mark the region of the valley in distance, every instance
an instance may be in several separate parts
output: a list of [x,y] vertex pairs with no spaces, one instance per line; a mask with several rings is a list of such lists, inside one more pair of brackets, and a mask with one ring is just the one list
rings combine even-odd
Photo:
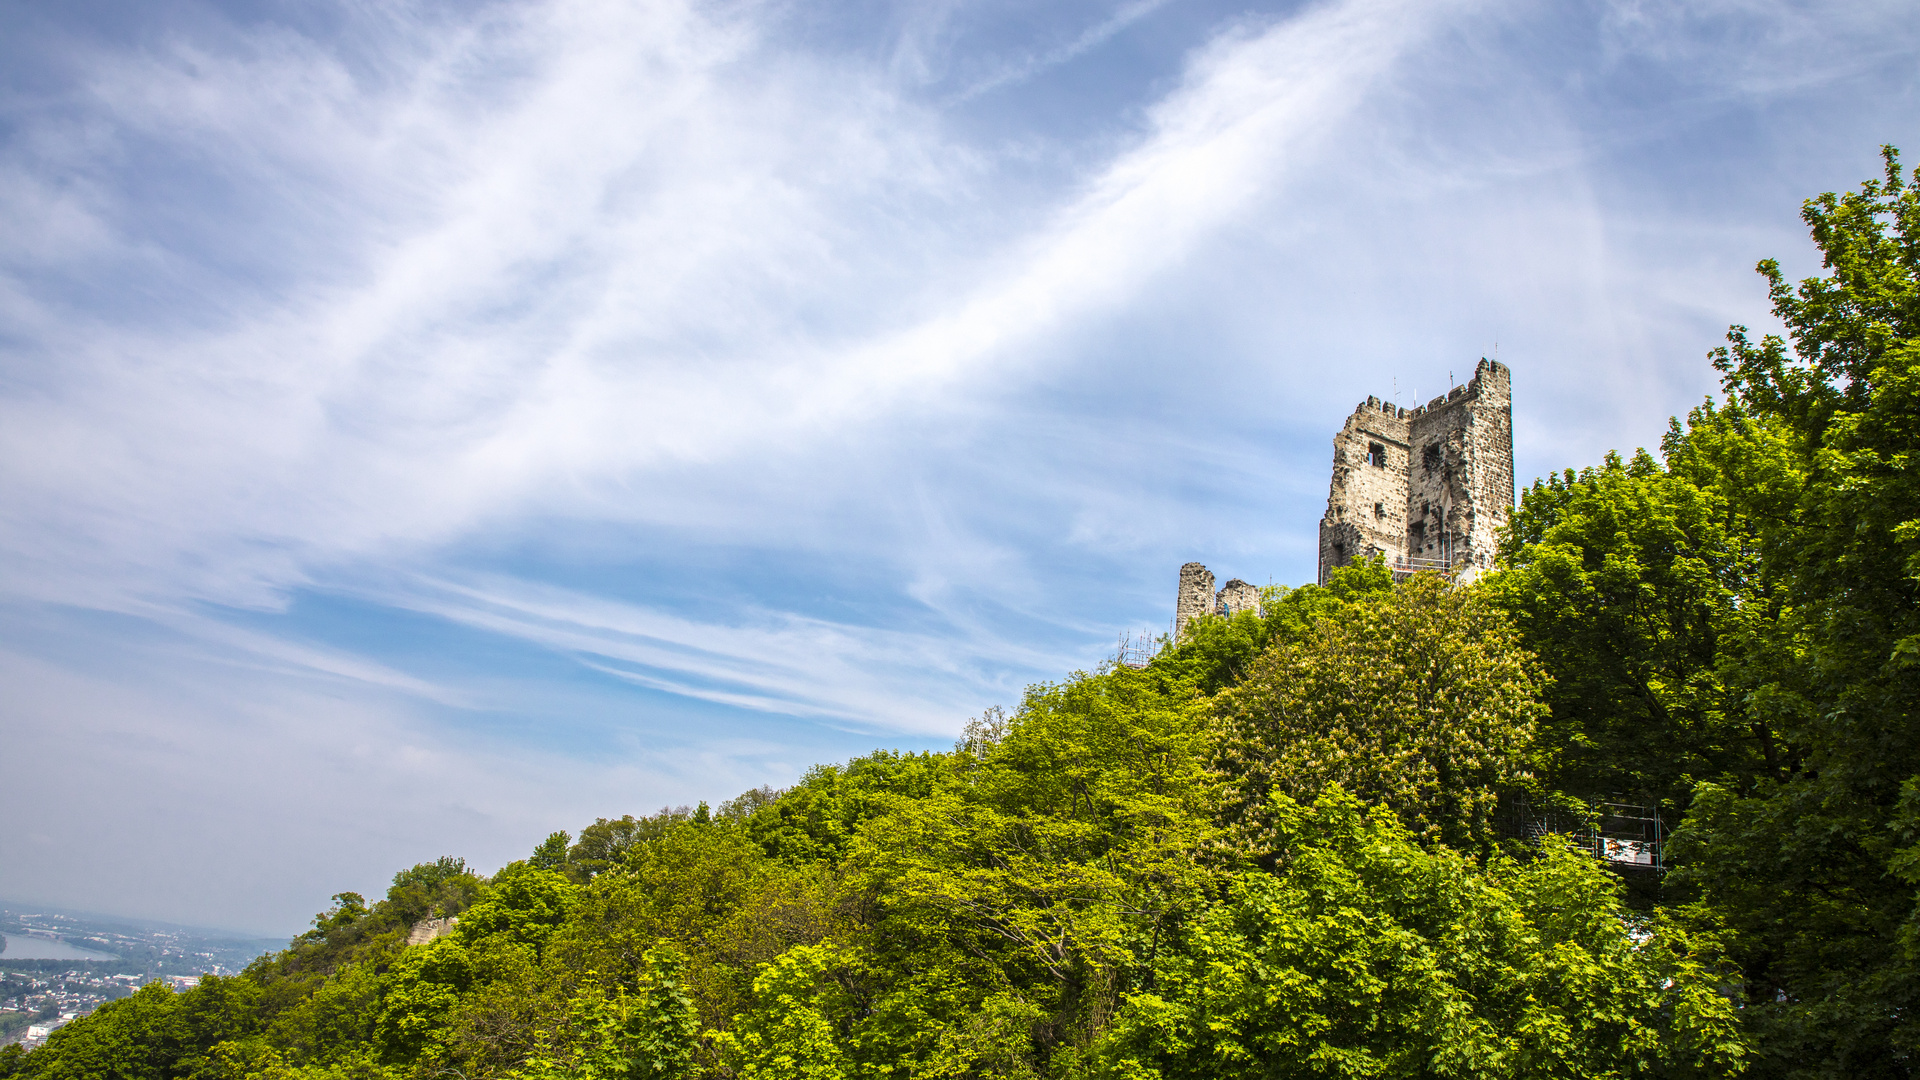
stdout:
[[167,981],[180,990],[196,984],[201,974],[233,975],[256,957],[285,945],[280,938],[254,938],[231,932],[96,914],[0,899],[0,1045],[19,1042],[34,1047],[54,1029],[152,981]]

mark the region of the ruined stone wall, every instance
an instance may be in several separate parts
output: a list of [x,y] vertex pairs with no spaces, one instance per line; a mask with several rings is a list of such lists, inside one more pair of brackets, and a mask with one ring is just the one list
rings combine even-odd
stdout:
[[1213,612],[1216,602],[1213,574],[1201,563],[1191,562],[1181,567],[1176,605],[1174,635],[1176,639],[1183,637],[1186,626],[1191,619]]
[[[1498,533],[1509,521],[1514,497],[1510,370],[1502,364],[1482,358],[1471,380],[1418,408],[1405,409],[1372,396],[1358,406],[1334,439],[1334,458],[1327,510],[1320,524],[1319,581],[1325,584],[1333,568],[1370,555],[1384,555],[1396,571],[1447,567],[1466,580],[1493,565]],[[1183,637],[1189,621],[1204,614],[1259,610],[1259,589],[1236,577],[1214,592],[1214,574],[1197,561],[1181,567],[1174,636]]]
[[1195,562],[1182,565],[1177,598],[1174,635],[1176,639],[1183,637],[1190,621],[1198,616],[1210,614],[1228,616],[1244,611],[1259,612],[1260,596],[1258,588],[1239,578],[1231,579],[1216,592],[1213,587],[1214,575],[1202,564]]
[[1327,515],[1320,524],[1319,582],[1326,583],[1331,568],[1376,553],[1404,566],[1447,565],[1470,577],[1492,565],[1498,532],[1508,521],[1514,496],[1510,372],[1505,366],[1482,358],[1471,381],[1413,410],[1401,409],[1372,397],[1358,407],[1336,439]]
[[1407,553],[1414,558],[1444,562],[1470,576],[1492,566],[1498,530],[1506,524],[1513,501],[1510,376],[1505,366],[1483,359],[1472,380],[1416,411],[1409,422],[1413,456],[1409,479]]
[[428,919],[417,922],[412,926],[406,943],[409,946],[423,944],[451,933],[460,921],[456,915],[449,917]]
[[1216,613],[1227,617],[1243,611],[1259,612],[1260,596],[1258,588],[1243,580],[1234,577],[1221,587],[1216,595]]
[[1497,550],[1499,533],[1509,525],[1515,500],[1511,374],[1506,366],[1482,359],[1473,382],[1476,398],[1470,438],[1472,468],[1468,483],[1476,511],[1468,533],[1472,559],[1470,573],[1492,568]]
[[1409,433],[1407,411],[1371,396],[1357,408],[1334,439],[1334,462],[1327,511],[1320,524],[1319,581],[1324,584],[1331,567],[1374,554],[1385,554],[1390,561],[1404,556],[1407,529]]

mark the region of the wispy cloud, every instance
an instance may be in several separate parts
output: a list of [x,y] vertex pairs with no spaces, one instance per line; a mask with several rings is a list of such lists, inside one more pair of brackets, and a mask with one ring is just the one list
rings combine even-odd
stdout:
[[[431,578],[382,589],[370,598],[575,656],[593,668],[655,689],[758,711],[813,717],[862,729],[931,734],[952,731],[956,719],[994,700],[965,695],[991,685],[993,673],[1032,668],[1038,662],[1070,668],[1070,656],[1036,657],[1033,651],[994,637],[956,634],[950,625],[919,633],[843,624],[753,606],[736,610],[730,622],[701,621],[574,591],[496,577],[462,582]],[[1017,688],[993,686],[995,697]]]
[[[404,816],[501,858],[557,814],[723,795],[878,739],[933,746],[972,711],[1097,659],[1116,627],[1158,623],[1174,565],[1196,556],[1260,581],[1308,564],[1331,424],[1365,393],[1425,389],[1500,341],[1521,386],[1522,471],[1576,462],[1658,426],[1712,383],[1697,359],[1741,303],[1755,257],[1791,253],[1798,197],[1852,180],[1874,144],[1912,131],[1913,73],[1890,62],[1920,35],[1896,4],[1536,5],[1490,0],[1331,0],[1278,10],[1136,0],[1039,31],[989,5],[905,6],[885,19],[790,4],[529,0],[476,6],[348,5],[309,28],[201,17],[122,42],[74,20],[32,42],[0,80],[0,577],[0,657],[22,703],[0,719],[48,762],[83,761],[89,740],[119,740],[73,791],[116,807],[164,766],[170,798],[191,800],[194,782],[239,806],[280,795],[257,768],[297,776],[279,825],[351,864],[351,845],[307,824],[346,802],[351,836],[403,837],[381,814]],[[940,55],[955,20],[1007,26],[980,55]],[[0,853],[52,882],[73,863]],[[591,765],[558,731],[598,726]],[[181,836],[221,826],[182,811]],[[508,661],[464,659],[476,640]],[[266,827],[231,841],[271,848]]]
[[1106,43],[1121,32],[1165,6],[1171,0],[1132,0],[1121,5],[1105,18],[1093,24],[1065,43],[1003,63],[992,74],[975,79],[964,88],[948,98],[948,104],[960,104],[985,94],[1024,82],[1047,70],[1070,62]]
[[[4,526],[15,588],[45,596],[80,571],[93,595],[104,583],[262,603],[318,563],[437,543],[555,490],[803,448],[971,379],[1019,377],[1036,336],[1129,296],[1240,211],[1345,113],[1444,7],[1370,0],[1336,5],[1218,44],[1194,61],[1181,87],[1151,113],[1148,137],[1097,173],[1037,234],[1008,233],[955,268],[899,284],[875,230],[900,231],[954,252],[937,219],[975,165],[901,98],[776,56],[767,75],[741,76],[770,57],[747,26],[721,24],[687,6],[575,3],[532,9],[417,48],[409,79],[369,85],[311,42],[274,39],[236,57],[187,49],[101,75],[93,99],[125,141],[153,138],[223,162],[243,186],[272,185],[274,225],[325,232],[324,249],[273,269],[289,282],[197,330],[135,326],[70,340],[71,329],[30,336],[29,355],[64,357],[44,396],[5,402],[16,498]],[[117,232],[130,260],[143,239],[124,218],[149,207],[99,207],[92,228]],[[226,250],[165,251],[203,275]],[[785,313],[824,301],[837,312],[814,327]],[[877,301],[851,310],[833,295],[847,289]],[[31,277],[14,276],[15,297],[35,300]],[[505,52],[510,77],[488,76]]]

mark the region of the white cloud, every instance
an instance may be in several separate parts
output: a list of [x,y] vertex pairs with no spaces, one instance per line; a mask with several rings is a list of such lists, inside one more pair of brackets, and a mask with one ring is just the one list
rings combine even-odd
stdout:
[[[10,89],[0,172],[0,590],[12,635],[5,735],[57,775],[107,745],[84,791],[105,830],[158,770],[163,798],[190,807],[196,789],[263,822],[229,830],[210,809],[163,816],[124,844],[199,873],[243,848],[282,873],[294,847],[328,851],[297,905],[310,908],[359,856],[389,870],[415,840],[489,859],[580,816],[727,793],[796,771],[850,730],[929,746],[971,711],[1086,661],[1117,624],[1159,621],[1150,597],[1187,557],[1254,579],[1303,577],[1332,427],[1366,393],[1424,391],[1499,343],[1519,372],[1522,474],[1657,437],[1661,419],[1712,384],[1698,357],[1733,317],[1756,322],[1751,260],[1795,246],[1797,198],[1854,180],[1873,143],[1909,130],[1914,81],[1887,63],[1920,33],[1889,5],[1539,6],[1477,1],[1343,0],[1268,18],[1142,1],[1005,56],[938,56],[965,4],[914,10],[897,39],[871,48],[813,48],[783,5],[557,0],[449,9],[357,4],[331,38],[260,24],[196,30],[68,55],[52,94]],[[1076,142],[1034,133],[1011,91],[941,99],[954,86],[1027,87],[1101,58],[1147,15],[1203,45],[1161,72],[1108,72],[1116,83],[1167,88],[1145,106],[1080,99]],[[624,712],[604,684],[553,703],[551,732],[528,720],[527,696],[578,690],[457,656],[474,639],[653,690]],[[36,639],[76,609],[116,612],[59,650]],[[410,654],[365,628],[384,617],[445,640]],[[21,849],[19,863],[109,890],[109,875]],[[662,749],[671,701],[718,722]],[[359,604],[344,632],[294,600]],[[602,756],[585,763],[561,742],[595,723]],[[681,577],[736,574],[701,601]]]
[[990,74],[972,79],[961,91],[949,97],[949,104],[957,104],[1022,83],[1043,72],[1079,58],[1165,6],[1170,0],[1131,0],[1120,5],[1108,15],[1062,44],[1003,63]]
[[[1034,666],[1034,651],[979,632],[942,624],[937,632],[910,632],[839,624],[786,612],[750,608],[735,611],[729,622],[701,621],[628,603],[510,579],[492,578],[469,582],[425,580],[383,588],[373,599],[577,656],[594,669],[656,689],[759,711],[818,718],[860,729],[931,735],[951,731],[957,719],[984,703],[964,693],[989,683],[986,671]],[[1063,671],[1073,663],[1066,655],[1045,658]],[[999,686],[1000,696],[1018,688]]]
[[[969,379],[1019,377],[1019,351],[1071,321],[1123,300],[1236,214],[1352,105],[1442,7],[1368,1],[1328,6],[1257,33],[1238,33],[1198,58],[1182,88],[1154,110],[1146,140],[1098,173],[1044,230],[963,262],[956,298],[929,306],[926,281],[889,284],[898,254],[875,246],[879,228],[953,249],[933,220],[973,167],[966,151],[941,145],[936,124],[888,91],[767,53],[749,32],[682,5],[559,4],[492,21],[410,59],[420,71],[396,86],[357,83],[340,61],[308,42],[274,37],[239,58],[189,50],[103,73],[95,102],[127,136],[174,140],[221,162],[248,183],[285,185],[275,224],[330,230],[326,258],[284,266],[285,295],[258,296],[211,331],[157,336],[138,326],[69,341],[51,394],[5,403],[15,494],[4,537],[18,555],[11,587],[58,599],[75,572],[127,588],[261,602],[321,564],[443,542],[533,496],[751,455],[790,454]],[[814,329],[792,311],[849,285],[872,300]],[[499,86],[468,74],[503,50],[519,73]],[[892,301],[926,313],[890,331]]]
[[798,774],[786,748],[726,737],[665,749],[632,748],[617,761],[588,764],[578,757],[434,728],[393,697],[348,692],[332,681],[242,674],[172,654],[119,653],[121,670],[82,672],[0,648],[0,678],[9,687],[5,747],[11,767],[4,791],[10,827],[0,839],[6,897],[284,935],[294,931],[335,892],[348,889],[379,896],[394,870],[451,853],[487,871],[521,856],[553,829],[574,829],[598,816],[647,811]]

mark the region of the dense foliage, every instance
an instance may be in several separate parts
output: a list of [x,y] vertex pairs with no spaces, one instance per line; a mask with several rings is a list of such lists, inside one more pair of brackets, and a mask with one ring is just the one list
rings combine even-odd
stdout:
[[1765,633],[1771,647],[1732,659],[1728,666],[1753,719],[1777,745],[1772,766],[1751,783],[1734,776],[1700,785],[1688,828],[1689,876],[1706,904],[1727,919],[1748,980],[1749,1023],[1761,1037],[1768,1070],[1783,1075],[1909,1076],[1920,1044],[1920,935],[1915,886],[1920,883],[1920,580],[1920,210],[1920,190],[1905,184],[1891,149],[1884,180],[1808,202],[1804,214],[1830,273],[1790,287],[1771,260],[1761,266],[1792,345],[1771,335],[1754,344],[1739,327],[1715,359],[1739,408],[1699,414],[1695,427],[1717,441],[1771,444],[1760,462],[1763,482],[1729,484],[1729,498],[1756,522],[1756,547],[1780,613]]
[[1545,679],[1505,616],[1481,589],[1458,589],[1437,574],[1421,575],[1336,619],[1322,619],[1298,634],[1282,635],[1253,663],[1243,680],[1220,696],[1214,758],[1226,787],[1225,813],[1257,856],[1273,849],[1274,792],[1309,800],[1334,784],[1399,813],[1423,838],[1463,849],[1483,849],[1495,839],[1494,816],[1500,792],[1516,788],[1525,778]]
[[[483,879],[452,858],[402,871],[379,902],[345,892],[283,951],[181,994],[154,984],[56,1032],[40,1050],[0,1052],[0,1077],[148,1080],[974,1077],[1335,1077],[1910,1076],[1920,1001],[1920,480],[1920,200],[1888,151],[1886,178],[1804,208],[1830,274],[1793,286],[1762,263],[1788,341],[1734,330],[1715,358],[1728,394],[1676,421],[1661,447],[1544,479],[1525,492],[1495,571],[1467,584],[1425,574],[1397,582],[1378,561],[1339,569],[1325,585],[1269,589],[1259,612],[1200,620],[1142,669],[1116,665],[1032,688],[1014,711],[988,710],[949,753],[876,753],[722,805],[600,820]],[[1673,873],[1627,876],[1538,826],[1536,813],[1613,799],[1656,805],[1675,833]],[[451,932],[409,945],[409,934],[452,916]]]

